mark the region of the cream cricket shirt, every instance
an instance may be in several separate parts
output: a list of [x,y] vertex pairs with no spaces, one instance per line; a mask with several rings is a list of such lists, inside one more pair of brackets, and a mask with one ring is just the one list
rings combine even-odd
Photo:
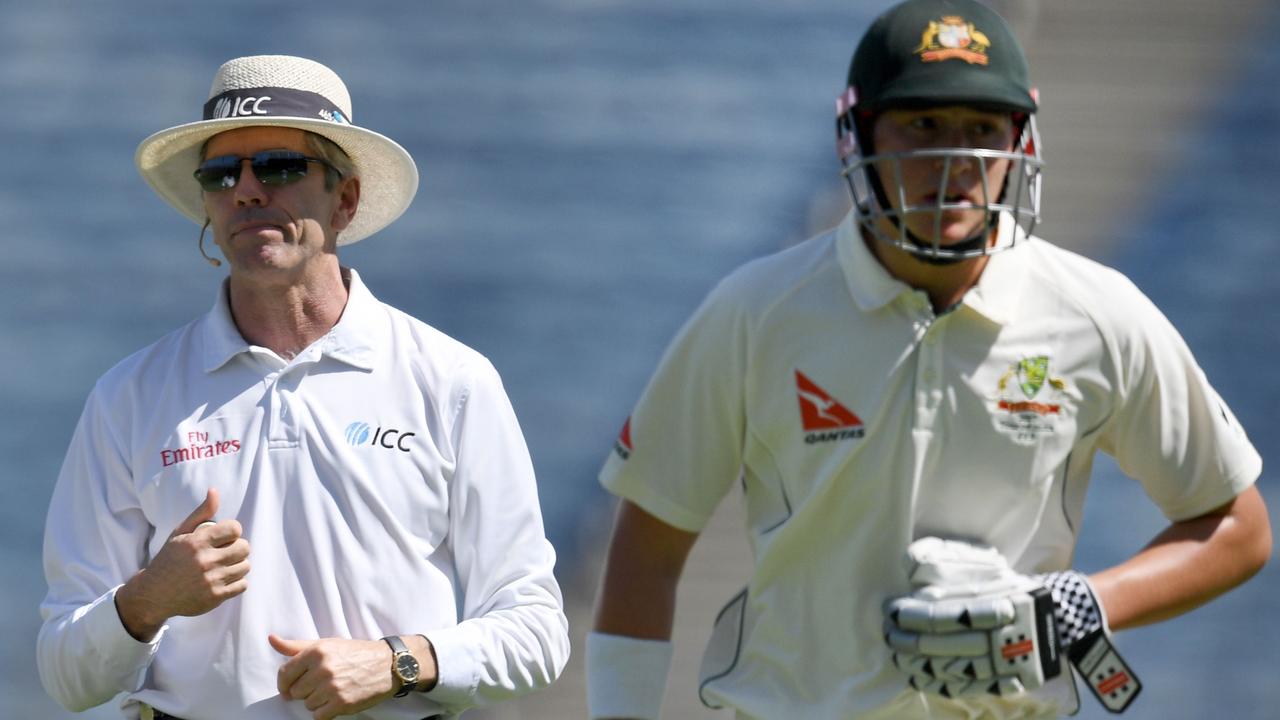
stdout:
[[[1033,238],[992,257],[979,283],[953,311],[935,317],[927,297],[890,277],[865,247],[850,217],[829,233],[744,267],[720,284],[672,343],[601,473],[602,484],[673,526],[698,532],[731,486],[742,483],[755,564],[749,587],[721,613],[704,662],[703,702],[731,707],[750,718],[967,717],[961,704],[902,692],[907,679],[893,667],[882,637],[882,602],[909,590],[901,558],[911,540],[928,535],[977,539],[996,546],[1021,571],[1029,573],[1069,568],[1095,451],[1109,452],[1172,521],[1211,511],[1249,486],[1260,473],[1261,460],[1170,324],[1121,274]],[[998,718],[1035,715],[1034,700],[1017,703],[980,701]],[[1006,216],[1001,232],[1016,231]]]
[[[45,538],[45,569],[49,583],[38,646],[40,675],[50,694],[68,707],[88,708],[127,690],[126,712],[137,717],[137,700],[188,720],[239,718],[311,718],[301,701],[283,702],[276,690],[276,672],[284,660],[267,642],[269,632],[295,639],[334,637],[377,639],[390,634],[425,633],[435,645],[442,677],[435,691],[387,701],[361,714],[363,718],[421,718],[515,695],[550,682],[566,663],[569,647],[560,591],[552,573],[555,552],[544,536],[533,471],[520,429],[495,369],[480,354],[375,299],[351,271],[350,296],[339,324],[290,362],[243,341],[230,318],[225,287],[211,312],[125,360],[99,380],[86,405],[52,498]],[[251,546],[249,590],[202,617],[174,617],[153,643],[138,643],[124,631],[113,603],[115,590],[158,552],[173,529],[203,500],[210,486],[220,490],[219,519],[238,519]]]

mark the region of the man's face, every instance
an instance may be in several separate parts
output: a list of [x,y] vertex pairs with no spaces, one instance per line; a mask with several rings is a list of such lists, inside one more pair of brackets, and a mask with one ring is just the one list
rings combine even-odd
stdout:
[[[354,215],[359,193],[358,180],[344,177],[333,190],[325,190],[324,165],[309,162],[306,175],[296,182],[284,185],[263,185],[245,161],[235,186],[218,192],[203,192],[203,198],[214,240],[228,260],[233,274],[261,279],[296,280],[297,274],[307,271],[310,260],[335,252],[337,232],[347,227]],[[294,128],[248,127],[228,131],[212,137],[206,146],[205,159],[229,155],[247,158],[258,152],[270,150],[291,150],[313,157],[303,131]]]
[[[952,148],[1012,151],[1017,130],[1009,113],[990,112],[962,106],[888,110],[879,115],[873,127],[874,150],[877,155],[903,152]],[[938,157],[878,161],[876,167],[893,210],[916,206],[932,207],[941,202],[983,206],[999,197],[1012,160],[1005,158],[981,160],[970,156],[954,156],[949,159]],[[986,224],[986,209],[954,209],[940,212],[909,213],[902,219],[907,228],[919,238],[932,244],[936,238],[941,247],[969,239]],[[896,228],[886,227],[885,232],[896,235]],[[986,176],[984,188],[983,164]]]

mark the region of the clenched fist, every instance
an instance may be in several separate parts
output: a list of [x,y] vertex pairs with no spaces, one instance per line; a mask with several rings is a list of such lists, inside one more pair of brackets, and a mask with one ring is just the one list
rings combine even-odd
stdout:
[[209,612],[227,600],[244,592],[247,587],[250,547],[237,520],[214,521],[218,509],[219,499],[217,490],[211,488],[203,502],[171,534],[158,554],[116,593],[116,606],[124,627],[137,640],[148,643],[169,618],[176,616],[197,616]]
[[331,638],[316,640],[292,640],[270,635],[268,639],[273,648],[288,659],[279,669],[277,680],[278,688],[285,699],[301,701],[316,720],[329,720],[340,715],[354,714],[391,698],[396,690],[391,674],[392,654],[390,647],[383,641]]

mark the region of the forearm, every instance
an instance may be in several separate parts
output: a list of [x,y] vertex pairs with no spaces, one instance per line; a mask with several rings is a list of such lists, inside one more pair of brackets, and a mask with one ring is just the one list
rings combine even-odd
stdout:
[[602,633],[654,640],[670,640],[675,611],[677,586],[688,554],[697,536],[667,525],[625,500],[620,508],[607,560],[595,617],[594,630]]
[[1256,488],[1249,488],[1233,501],[1203,516],[1172,524],[1156,537],[1147,547],[1125,562],[1090,577],[1105,610],[1111,629],[1122,629],[1158,622],[1185,613],[1246,581],[1262,568],[1271,553],[1271,533],[1266,508]]
[[587,642],[588,705],[591,718],[658,718],[672,651],[670,642],[676,602],[676,590],[687,556],[698,536],[667,524],[625,499],[620,505],[608,555],[592,633]]
[[646,581],[635,575],[607,570],[597,605],[593,630],[601,633],[653,640],[670,640],[675,613],[677,577],[650,578]]
[[145,571],[140,571],[116,591],[114,604],[122,625],[128,634],[140,642],[147,643],[153,640],[169,618],[164,612],[146,600],[147,594],[141,588],[145,582],[144,575]]

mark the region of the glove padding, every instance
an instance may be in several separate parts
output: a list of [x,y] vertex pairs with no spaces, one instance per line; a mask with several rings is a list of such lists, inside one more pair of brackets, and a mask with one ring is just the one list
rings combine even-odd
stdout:
[[1060,641],[1071,663],[1085,680],[1091,691],[1106,709],[1114,713],[1123,712],[1136,698],[1141,689],[1141,682],[1127,665],[1112,643],[1104,611],[1087,579],[1072,570],[1041,575],[1034,578],[1050,590],[1055,604],[1054,613]]
[[1039,581],[1014,572],[995,548],[936,538],[923,538],[908,548],[909,577],[916,591],[886,604],[886,641],[894,651],[894,664],[908,675],[912,688],[950,698],[978,694],[1012,695],[1041,687],[1045,682],[1061,673],[1061,662],[1051,594]]
[[1006,696],[1036,689],[1062,672],[1062,654],[1066,653],[1107,710],[1121,713],[1136,697],[1142,686],[1110,643],[1104,612],[1085,576],[1069,571],[1029,577],[1015,572],[995,548],[939,538],[922,538],[907,548],[908,575],[916,591],[886,603],[886,641],[894,651],[894,664],[908,674],[911,687],[950,698],[984,693]]

